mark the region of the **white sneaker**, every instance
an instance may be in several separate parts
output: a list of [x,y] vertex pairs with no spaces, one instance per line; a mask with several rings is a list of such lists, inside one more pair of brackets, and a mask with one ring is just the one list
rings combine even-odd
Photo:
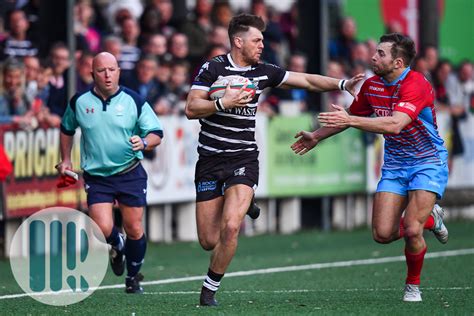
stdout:
[[405,293],[403,299],[403,301],[408,302],[421,302],[422,300],[421,296],[421,292],[418,285],[406,284],[405,289]]
[[434,234],[438,241],[444,244],[447,243],[449,235],[448,230],[444,224],[443,219],[445,215],[445,212],[443,208],[442,208],[437,204],[435,204],[433,209],[432,212],[432,216],[433,214],[435,224],[433,229],[431,230]]

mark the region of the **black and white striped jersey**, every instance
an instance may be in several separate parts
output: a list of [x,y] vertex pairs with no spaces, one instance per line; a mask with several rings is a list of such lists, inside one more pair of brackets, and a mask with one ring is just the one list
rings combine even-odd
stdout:
[[265,88],[278,86],[284,83],[288,77],[288,72],[276,65],[265,63],[259,63],[251,66],[241,67],[234,63],[230,54],[217,56],[203,64],[190,89],[197,89],[205,91],[209,91],[211,86],[220,76],[237,75],[245,77],[251,80],[257,88],[255,98],[244,107],[238,107],[219,112],[204,118],[200,119],[201,127],[199,138],[198,153],[203,156],[209,156],[217,154],[221,156],[233,156],[248,152],[254,152],[257,156],[258,150],[255,138],[255,123],[258,101],[259,96]]

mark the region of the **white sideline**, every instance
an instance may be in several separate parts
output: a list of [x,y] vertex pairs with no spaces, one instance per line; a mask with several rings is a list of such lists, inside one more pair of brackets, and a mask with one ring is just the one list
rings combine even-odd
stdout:
[[[226,278],[244,276],[284,272],[321,269],[339,267],[346,267],[377,264],[391,262],[396,262],[405,261],[405,256],[396,256],[392,257],[388,257],[367,259],[320,263],[304,265],[279,267],[244,271],[230,272],[225,275]],[[467,249],[463,249],[437,252],[426,254],[425,259],[429,259],[454,256],[469,255],[474,254],[474,248]],[[204,279],[204,275],[196,276],[150,281],[141,282],[141,285],[155,285],[194,281]],[[66,293],[71,293],[70,289],[62,291],[27,294],[25,293],[17,294],[13,294],[0,296],[0,300],[6,299],[19,298],[29,296],[56,295]],[[111,285],[101,286],[90,289],[97,290],[123,288],[125,284],[117,284],[115,285]]]

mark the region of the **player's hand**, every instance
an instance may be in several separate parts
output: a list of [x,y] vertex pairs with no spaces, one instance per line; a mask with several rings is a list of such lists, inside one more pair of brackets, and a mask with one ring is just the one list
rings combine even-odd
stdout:
[[137,136],[138,135],[134,135],[130,137],[130,142],[132,145],[132,150],[135,151],[140,151],[144,150],[144,145],[142,140],[141,137]]
[[243,107],[253,99],[253,92],[244,90],[247,88],[247,83],[239,89],[231,89],[230,84],[228,84],[226,88],[225,92],[221,100],[223,107],[227,109],[237,107]]
[[357,84],[362,80],[364,79],[365,75],[366,74],[360,73],[348,80],[347,81],[345,84],[345,90],[351,94],[355,99],[357,102],[356,88]]
[[60,175],[65,175],[65,171],[68,170],[72,170],[72,164],[70,160],[63,160],[55,166],[56,169]]
[[303,131],[299,131],[295,136],[295,138],[299,138],[296,142],[291,145],[291,148],[295,154],[303,155],[313,148],[318,144],[319,140],[314,138],[312,132]]
[[329,112],[323,112],[318,115],[318,119],[321,124],[326,127],[331,128],[346,128],[351,126],[351,118],[347,111],[342,107],[338,105],[332,104],[331,105],[335,111]]

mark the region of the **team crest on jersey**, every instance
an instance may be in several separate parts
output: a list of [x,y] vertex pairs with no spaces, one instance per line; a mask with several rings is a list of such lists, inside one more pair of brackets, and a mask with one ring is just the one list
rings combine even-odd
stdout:
[[118,105],[117,105],[115,109],[116,109],[116,114],[117,116],[121,116],[123,115],[124,107],[124,106],[120,104]]

